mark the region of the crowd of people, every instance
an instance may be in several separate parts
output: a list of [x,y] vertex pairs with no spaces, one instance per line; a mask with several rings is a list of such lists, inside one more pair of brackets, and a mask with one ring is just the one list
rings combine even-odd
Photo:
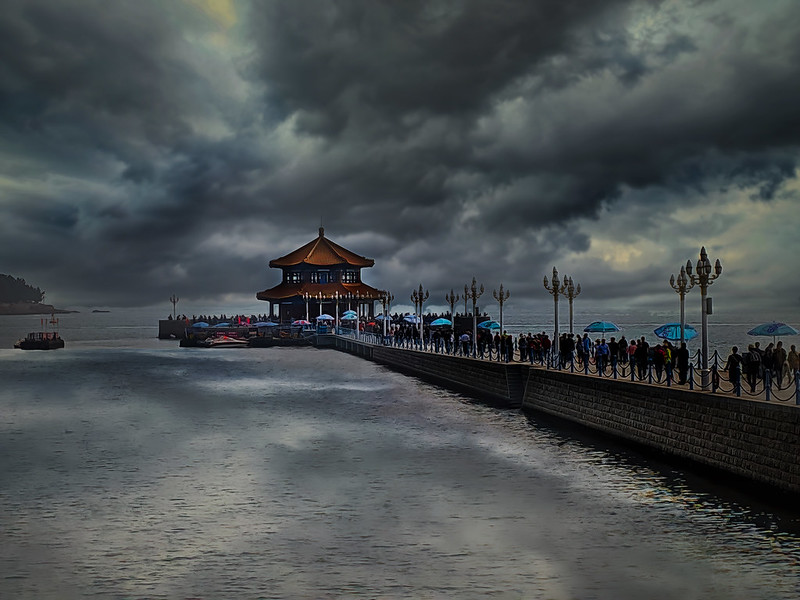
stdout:
[[[613,375],[638,380],[687,384],[691,376],[692,366],[698,368],[685,342],[675,343],[665,339],[650,344],[644,336],[629,341],[626,336],[591,338],[588,333],[580,334],[565,333],[559,336],[558,344],[554,344],[546,333],[512,335],[505,331],[501,332],[478,328],[476,344],[472,343],[473,329],[463,330],[459,333],[448,327],[439,328],[424,326],[421,340],[419,324],[401,323],[390,326],[385,343],[398,347],[428,350],[434,352],[508,362],[520,361],[535,364],[547,364],[563,369],[592,372],[605,376]],[[744,355],[734,346],[724,368],[712,359],[713,369],[723,372],[736,390],[745,379],[751,393],[756,393],[757,384],[765,380],[779,389],[800,370],[800,356],[793,344],[788,352],[779,340],[762,349],[759,342],[750,345]]]
[[769,343],[767,347],[762,349],[758,341],[748,346],[747,352],[740,354],[737,346],[733,346],[723,369],[728,375],[730,381],[737,387],[741,385],[742,376],[744,376],[751,393],[755,393],[757,384],[761,379],[768,379],[777,383],[778,388],[782,386],[784,378],[791,373],[796,373],[800,368],[800,357],[794,344],[787,353],[781,340],[776,343]]

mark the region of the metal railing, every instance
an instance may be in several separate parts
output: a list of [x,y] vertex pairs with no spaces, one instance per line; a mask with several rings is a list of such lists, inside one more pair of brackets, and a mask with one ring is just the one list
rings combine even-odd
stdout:
[[499,348],[492,343],[478,343],[474,349],[471,342],[452,341],[440,338],[432,340],[415,337],[396,338],[375,333],[360,332],[357,336],[353,331],[343,330],[342,335],[358,339],[365,343],[496,362],[522,362],[548,369],[612,379],[639,382],[669,387],[680,386],[689,389],[776,402],[800,404],[800,371],[793,371],[785,364],[780,372],[759,365],[758,370],[742,373],[739,366],[735,366],[730,374],[724,370],[725,361],[716,351],[710,356],[707,377],[703,378],[702,356],[699,350],[689,359],[688,367],[683,372],[673,364],[667,363],[661,364],[650,356],[644,364],[626,355],[619,358],[598,359],[594,357],[584,358],[571,354],[558,354],[550,349],[525,350],[522,360],[516,348],[509,349]]

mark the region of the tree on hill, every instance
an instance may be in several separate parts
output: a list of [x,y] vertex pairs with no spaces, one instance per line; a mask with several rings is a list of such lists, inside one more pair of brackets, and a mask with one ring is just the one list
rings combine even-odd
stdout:
[[16,278],[10,275],[0,274],[0,302],[7,303],[19,303],[23,302],[36,303],[42,302],[46,293],[39,288],[28,285],[24,279],[20,278]]

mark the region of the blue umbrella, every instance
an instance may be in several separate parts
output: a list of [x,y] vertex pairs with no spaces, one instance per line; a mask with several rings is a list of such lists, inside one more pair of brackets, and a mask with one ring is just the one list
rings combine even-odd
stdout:
[[346,313],[342,315],[341,320],[357,320],[357,316],[354,314],[348,314]]
[[489,321],[484,321],[476,325],[480,328],[491,329],[500,329],[500,325],[497,321],[491,320],[487,320]]
[[214,326],[215,327],[219,328],[224,327],[230,327],[230,324],[226,322],[222,322],[224,323],[219,323]]
[[333,321],[335,320],[333,316],[327,314],[323,314],[317,317],[316,316],[316,320],[321,321]]
[[252,326],[257,327],[267,327],[274,326],[278,325],[276,323],[259,321],[253,324],[252,325]]
[[757,336],[769,336],[773,337],[773,342],[777,336],[797,335],[798,334],[797,330],[787,324],[773,321],[759,325],[747,332],[748,335]]
[[[680,323],[667,323],[654,330],[655,335],[660,338],[672,341],[679,341],[681,338],[681,327]],[[693,326],[686,324],[684,338],[687,341],[692,339],[698,335],[696,330]]]
[[411,314],[404,316],[404,320],[409,323],[414,324],[419,324],[419,318],[415,315],[409,315]]
[[206,322],[197,322],[193,324],[192,327],[196,327],[203,328],[209,327],[209,324]]
[[445,318],[438,318],[436,319],[430,323],[430,326],[451,326],[452,322],[449,320]]
[[611,322],[601,321],[596,321],[589,324],[588,326],[584,328],[584,332],[598,333],[602,333],[618,331],[621,329],[617,325]]

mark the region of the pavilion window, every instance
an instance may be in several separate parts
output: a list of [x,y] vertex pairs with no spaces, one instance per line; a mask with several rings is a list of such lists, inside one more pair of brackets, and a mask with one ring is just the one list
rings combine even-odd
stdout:
[[292,272],[287,273],[287,282],[290,283],[301,283],[302,279],[302,274],[299,272],[294,271]]

